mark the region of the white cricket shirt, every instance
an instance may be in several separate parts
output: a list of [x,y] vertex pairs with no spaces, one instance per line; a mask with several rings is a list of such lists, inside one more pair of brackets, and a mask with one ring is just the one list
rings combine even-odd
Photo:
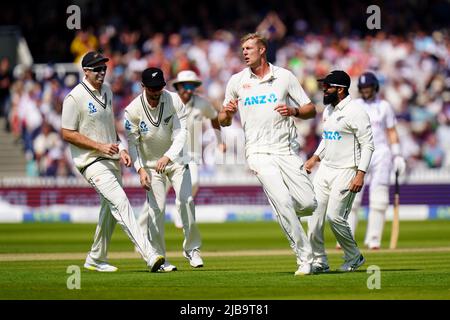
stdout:
[[[103,84],[100,91],[97,90],[85,79],[81,82],[70,91],[63,101],[61,126],[65,129],[74,130],[87,137],[97,142],[104,143],[118,143],[112,106],[112,91],[108,85]],[[70,143],[71,154],[76,168],[81,169],[90,164],[100,157],[118,160],[120,156],[116,154],[112,156],[93,150],[84,149]]]
[[374,150],[373,138],[369,116],[362,106],[354,100],[349,95],[334,107],[328,104],[323,113],[323,132],[321,142],[315,153],[320,157],[322,163],[327,166],[334,168],[356,168],[366,173]]
[[212,119],[216,118],[218,114],[217,110],[213,107],[209,101],[202,97],[194,94],[189,101],[185,104],[186,108],[187,118],[186,122],[188,134],[186,141],[187,146],[187,151],[193,154],[201,155],[202,145],[202,128],[203,118]]
[[156,168],[156,163],[161,157],[166,156],[175,162],[182,163],[186,162],[181,153],[186,140],[187,133],[186,126],[186,108],[177,94],[166,90],[163,90],[160,100],[156,108],[151,108],[145,96],[145,92],[136,97],[125,109],[125,125],[129,146],[129,152],[137,172],[142,167],[153,169]]
[[396,126],[397,122],[394,111],[390,104],[386,101],[378,98],[372,101],[367,102],[360,98],[355,101],[362,105],[369,116],[372,127],[373,139],[374,139],[375,153],[381,152],[383,150],[389,149],[389,142],[387,136],[386,130],[392,128]]
[[238,104],[238,108],[245,137],[246,154],[258,153],[281,154],[294,154],[297,143],[297,132],[292,117],[281,116],[274,108],[280,104],[286,104],[291,106],[300,107],[311,102],[297,79],[289,70],[269,64],[271,70],[263,79],[259,79],[249,68],[245,69],[231,77],[227,85],[226,90],[224,104],[225,106],[231,99],[239,99]]

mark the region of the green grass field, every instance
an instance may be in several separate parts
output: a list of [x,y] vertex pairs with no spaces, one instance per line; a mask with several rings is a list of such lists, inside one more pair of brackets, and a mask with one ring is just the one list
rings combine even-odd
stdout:
[[[66,283],[70,274],[65,273],[69,265],[83,266],[85,254],[90,247],[95,228],[94,224],[0,224],[0,299],[159,299],[163,300],[230,299],[248,300],[259,299],[450,299],[450,221],[434,221],[401,222],[399,250],[363,251],[366,258],[366,264],[359,270],[353,273],[336,273],[297,277],[293,275],[296,268],[295,258],[277,223],[271,222],[208,224],[200,224],[203,241],[204,268],[193,270],[181,255],[182,233],[171,224],[166,224],[166,239],[169,260],[178,267],[178,271],[170,273],[149,273],[143,261],[133,251],[133,247],[121,229],[117,227],[112,240],[110,262],[119,268],[119,272],[109,274],[87,271],[81,268],[81,290],[68,290]],[[327,225],[326,237],[330,263],[333,270],[340,266],[342,253],[334,249],[335,241]],[[378,266],[381,271],[381,288],[370,290],[367,286],[368,277],[367,268],[372,265]],[[356,240],[362,244],[366,224],[360,223]],[[388,248],[390,224],[386,223],[383,248]]]

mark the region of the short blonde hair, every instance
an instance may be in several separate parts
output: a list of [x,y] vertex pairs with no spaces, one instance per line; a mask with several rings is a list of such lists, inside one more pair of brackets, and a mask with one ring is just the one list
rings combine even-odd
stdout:
[[257,33],[249,33],[244,36],[240,39],[240,42],[241,46],[247,41],[251,39],[256,39],[257,43],[267,49],[268,45],[267,39],[261,35],[262,34],[255,32]]

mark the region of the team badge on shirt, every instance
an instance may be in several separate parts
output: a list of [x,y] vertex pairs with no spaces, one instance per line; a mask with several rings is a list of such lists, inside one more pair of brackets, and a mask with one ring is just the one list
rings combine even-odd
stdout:
[[126,130],[129,131],[131,130],[131,124],[129,120],[127,119],[126,118],[125,123],[124,125]]
[[89,102],[88,105],[89,114],[92,114],[97,112],[97,110],[95,106],[92,102]]
[[172,117],[174,115],[170,115],[170,116],[164,119],[164,124],[167,125]]
[[141,121],[139,125],[140,131],[141,132],[143,132],[144,133],[149,131],[147,124],[143,121]]

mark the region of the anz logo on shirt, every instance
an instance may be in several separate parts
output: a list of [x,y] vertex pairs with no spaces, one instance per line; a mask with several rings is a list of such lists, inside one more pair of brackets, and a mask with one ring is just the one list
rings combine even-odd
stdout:
[[92,114],[97,112],[97,110],[95,106],[92,102],[89,102],[88,105],[89,114]]
[[274,103],[278,101],[277,96],[273,93],[272,93],[268,95],[250,96],[245,98],[244,102],[244,106],[261,105],[263,105],[269,103]]
[[323,139],[330,140],[338,140],[338,141],[342,139],[342,137],[338,131],[324,131],[323,134]]
[[149,129],[147,125],[144,121],[141,121],[139,125],[140,132],[145,133],[146,133],[150,130]]

